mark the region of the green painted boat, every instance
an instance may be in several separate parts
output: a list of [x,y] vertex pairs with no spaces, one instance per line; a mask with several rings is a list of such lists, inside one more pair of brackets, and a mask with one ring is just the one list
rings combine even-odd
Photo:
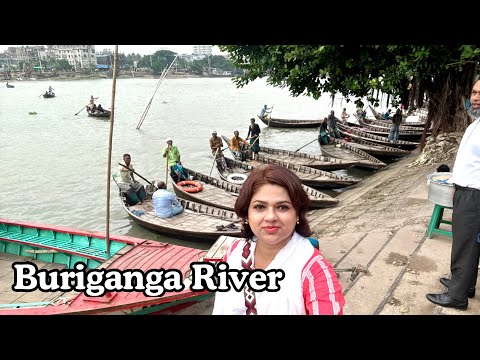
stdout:
[[[120,235],[113,235],[108,237],[103,233],[64,227],[8,220],[0,218],[0,255],[2,260],[12,258],[6,267],[7,261],[0,261],[0,267],[2,282],[10,276],[12,284],[17,286],[10,296],[12,301],[0,305],[0,315],[98,314],[144,314],[174,312],[209,298],[214,294],[207,291],[190,291],[190,263],[202,260],[207,251],[182,246]],[[109,273],[119,277],[126,273],[145,274],[153,270],[174,270],[180,273],[184,286],[181,291],[167,291],[155,297],[137,288],[132,290],[104,287],[96,294],[87,292],[88,286],[82,289],[69,284],[73,288],[53,290],[53,281],[44,288],[31,288],[20,280],[21,271],[36,268],[34,277],[42,272],[48,274],[67,272],[76,275],[74,284],[81,284],[80,273],[84,274],[85,278],[94,270],[104,274]],[[42,295],[50,300],[33,301],[34,293]],[[137,278],[137,283],[143,280],[145,286],[148,276]],[[38,275],[38,286],[42,283]],[[15,263],[18,269],[12,268]],[[31,300],[25,302],[26,297]]]

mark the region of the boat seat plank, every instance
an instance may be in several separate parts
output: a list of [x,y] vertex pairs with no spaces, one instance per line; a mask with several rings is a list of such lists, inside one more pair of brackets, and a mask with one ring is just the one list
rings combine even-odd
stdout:
[[[105,248],[96,247],[91,245],[81,244],[64,239],[57,239],[53,237],[41,235],[36,236],[32,234],[28,234],[4,230],[0,230],[0,241],[21,241],[30,245],[62,251],[68,250],[67,251],[81,255],[85,255],[100,260],[107,260],[112,255],[107,255]],[[111,249],[111,254],[113,253],[114,249]]]

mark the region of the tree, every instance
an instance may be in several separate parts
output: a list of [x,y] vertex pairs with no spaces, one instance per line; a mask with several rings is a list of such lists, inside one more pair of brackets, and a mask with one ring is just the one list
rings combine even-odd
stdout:
[[[267,77],[267,84],[279,87],[287,87],[293,96],[306,95],[317,99],[324,93],[341,93],[348,103],[354,97],[356,104],[364,106],[360,98],[367,98],[368,102],[378,107],[378,102],[373,96],[374,89],[391,95],[394,100],[406,103],[414,101],[420,107],[423,100],[423,93],[428,97],[428,116],[425,129],[433,122],[432,136],[441,132],[464,131],[469,122],[465,107],[465,97],[469,94],[480,57],[480,45],[294,45],[220,45],[220,50],[228,53],[234,65],[244,71],[243,75],[236,76],[233,80],[237,87],[241,87],[258,78]],[[409,83],[415,89],[416,99],[410,98]],[[421,138],[421,147],[424,148],[426,131]]]
[[159,50],[153,54],[144,56],[139,62],[138,66],[140,67],[151,68],[156,75],[160,75],[165,68],[170,65],[175,58],[176,53],[169,50]]

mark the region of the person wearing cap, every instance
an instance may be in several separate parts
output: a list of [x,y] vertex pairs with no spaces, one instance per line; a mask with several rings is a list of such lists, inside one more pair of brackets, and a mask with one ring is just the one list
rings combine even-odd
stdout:
[[212,136],[209,141],[211,150],[212,151],[212,155],[218,155],[217,151],[220,152],[221,152],[223,145],[224,147],[223,142],[221,138],[217,136],[217,132],[214,129],[212,132]]
[[239,132],[238,130],[234,130],[234,135],[231,139],[230,143],[230,147],[229,147],[236,159],[243,161],[246,161],[249,157],[249,152],[248,147],[249,149],[250,144],[239,136]]
[[173,142],[172,138],[167,138],[166,140],[167,146],[163,148],[162,153],[163,157],[168,159],[168,167],[170,168],[178,162],[180,162],[180,153],[178,149],[174,144],[173,146]]

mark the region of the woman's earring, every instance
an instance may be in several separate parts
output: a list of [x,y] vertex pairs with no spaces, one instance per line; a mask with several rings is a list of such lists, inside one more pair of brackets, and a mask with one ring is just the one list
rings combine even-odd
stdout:
[[299,221],[295,222],[298,224],[299,224]]
[[248,224],[248,220],[244,220],[246,221],[243,223]]

